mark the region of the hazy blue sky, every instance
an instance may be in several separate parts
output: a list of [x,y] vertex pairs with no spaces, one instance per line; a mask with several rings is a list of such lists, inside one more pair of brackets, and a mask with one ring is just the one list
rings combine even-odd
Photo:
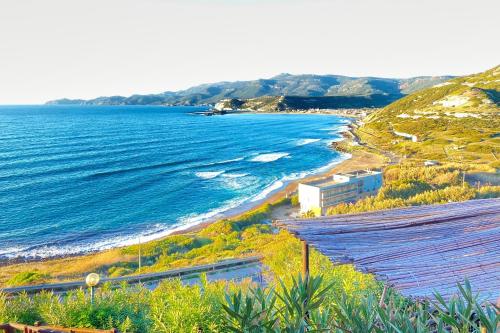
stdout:
[[341,74],[359,76],[407,77],[420,75],[465,74],[484,70],[500,63],[499,21],[500,1],[496,0],[283,0],[15,0],[0,0],[0,104],[41,103],[54,98],[88,98],[104,95],[150,93],[182,89],[200,83],[228,80],[245,80],[271,76],[284,72],[295,73]]

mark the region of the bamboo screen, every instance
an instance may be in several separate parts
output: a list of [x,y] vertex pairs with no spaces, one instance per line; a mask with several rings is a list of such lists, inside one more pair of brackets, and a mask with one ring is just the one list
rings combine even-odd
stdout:
[[277,225],[288,230],[315,248],[335,263],[352,263],[361,271],[375,274],[378,279],[385,281],[400,291],[403,295],[418,297],[432,297],[433,292],[437,291],[447,298],[457,291],[456,283],[468,278],[474,289],[486,298],[495,302],[500,295],[500,199],[484,199],[457,203],[414,207],[345,215],[339,215],[309,219],[298,219],[277,221]]

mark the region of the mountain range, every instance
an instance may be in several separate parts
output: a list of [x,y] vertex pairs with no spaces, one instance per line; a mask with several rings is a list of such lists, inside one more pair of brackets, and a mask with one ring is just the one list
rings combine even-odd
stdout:
[[[337,75],[314,75],[310,74],[294,75],[284,73],[271,78],[246,81],[222,82],[198,85],[185,90],[164,92],[159,94],[133,95],[128,97],[116,96],[100,97],[88,100],[78,99],[60,99],[47,102],[47,104],[109,105],[212,105],[222,100],[229,99],[248,99],[266,96],[290,96],[313,97],[319,104],[312,102],[308,103],[310,107],[328,108],[363,107],[384,106],[406,95],[426,87],[441,83],[451,78],[451,76],[426,76],[403,79],[368,77],[352,77]],[[325,99],[316,99],[320,97],[329,97]]]

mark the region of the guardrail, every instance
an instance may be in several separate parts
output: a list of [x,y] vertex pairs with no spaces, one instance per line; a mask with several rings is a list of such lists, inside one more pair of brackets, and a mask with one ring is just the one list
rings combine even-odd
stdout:
[[[126,282],[131,284],[155,281],[171,278],[183,277],[199,273],[215,271],[237,267],[259,262],[262,260],[262,256],[255,256],[253,257],[225,260],[212,264],[193,266],[160,272],[113,278],[105,278],[101,279],[101,283],[106,283],[117,284],[122,282]],[[0,292],[3,292],[7,294],[17,294],[25,292],[30,294],[39,292],[43,290],[54,291],[64,291],[86,287],[85,281],[78,281],[58,283],[6,288],[0,289]]]

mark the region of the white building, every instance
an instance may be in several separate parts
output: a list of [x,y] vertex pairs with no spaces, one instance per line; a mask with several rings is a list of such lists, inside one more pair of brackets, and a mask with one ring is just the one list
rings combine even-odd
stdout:
[[328,208],[343,202],[353,202],[361,198],[371,195],[376,194],[382,185],[382,173],[378,171],[355,171],[357,172],[336,174],[329,178],[299,184],[298,189],[301,213],[312,212],[316,215],[324,215]]

